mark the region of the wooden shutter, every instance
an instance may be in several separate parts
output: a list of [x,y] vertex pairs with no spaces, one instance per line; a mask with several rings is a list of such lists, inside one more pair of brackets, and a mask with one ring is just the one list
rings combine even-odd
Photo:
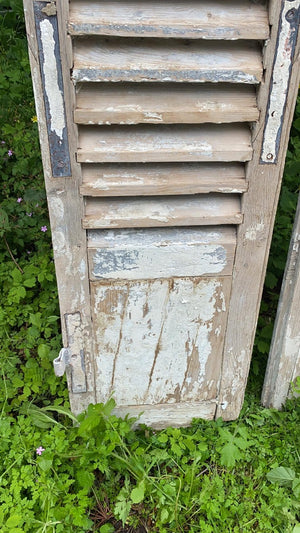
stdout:
[[299,0],[270,3],[248,0],[203,1],[155,0],[133,1],[65,0],[60,3],[24,0],[37,105],[58,281],[65,347],[55,364],[61,374],[66,364],[72,407],[77,413],[91,401],[105,401],[114,393],[118,414],[145,412],[140,420],[158,427],[188,424],[194,416],[236,418],[242,403],[276,203],[297,74],[291,63],[295,60]]

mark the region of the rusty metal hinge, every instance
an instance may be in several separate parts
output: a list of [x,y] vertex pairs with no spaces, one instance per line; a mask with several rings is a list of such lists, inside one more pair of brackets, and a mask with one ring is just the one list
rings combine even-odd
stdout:
[[54,1],[50,1],[52,2],[46,4],[46,6],[40,10],[48,16],[55,16],[57,13],[56,3]]

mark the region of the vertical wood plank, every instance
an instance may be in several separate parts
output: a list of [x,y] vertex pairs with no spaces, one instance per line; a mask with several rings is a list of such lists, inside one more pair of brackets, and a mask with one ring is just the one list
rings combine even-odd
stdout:
[[[253,132],[253,141],[254,155],[252,161],[248,163],[246,170],[246,178],[249,182],[249,190],[243,195],[242,207],[244,214],[244,222],[238,228],[236,258],[233,276],[233,285],[229,309],[228,322],[223,359],[223,364],[217,415],[229,420],[236,418],[240,411],[243,401],[250,363],[264,279],[279,193],[291,123],[299,84],[299,34],[294,55],[291,59],[292,69],[285,110],[281,126],[281,137],[278,149],[277,162],[262,163],[260,158],[263,141],[264,128],[270,89],[271,89],[273,60],[276,52],[278,30],[281,14],[281,8],[288,4],[299,14],[299,0],[292,3],[285,0],[281,2],[273,2],[269,16],[273,23],[271,38],[266,47],[264,61],[266,72],[258,94],[258,104],[261,111],[261,118]],[[291,50],[288,46],[282,53],[289,54]],[[285,42],[289,45],[289,34]]]
[[87,392],[76,394],[72,392],[72,377],[71,369],[67,369],[67,374],[72,412],[77,413],[86,408],[88,404],[95,400],[94,387],[94,368],[93,361],[88,271],[86,243],[86,235],[81,226],[81,222],[83,206],[78,193],[78,189],[81,181],[80,168],[75,159],[75,155],[77,143],[77,134],[72,118],[72,112],[74,104],[73,88],[69,75],[72,62],[72,52],[70,42],[66,34],[66,22],[68,15],[68,2],[64,0],[60,3],[57,16],[60,44],[60,48],[64,51],[61,55],[65,108],[66,106],[66,125],[68,133],[71,161],[71,177],[65,178],[53,177],[51,169],[51,163],[48,134],[46,124],[40,64],[35,50],[37,50],[36,33],[32,0],[24,0],[24,6],[30,61],[38,122],[45,181],[48,203],[58,288],[64,346],[68,347],[68,333],[65,321],[65,317],[72,314],[80,313],[81,319],[81,334],[83,345]]
[[282,286],[281,292],[273,334],[262,394],[262,404],[267,407],[271,407],[279,409],[284,403],[288,396],[291,382],[300,374],[300,330],[299,313],[300,291],[300,198],[299,198],[293,231]]

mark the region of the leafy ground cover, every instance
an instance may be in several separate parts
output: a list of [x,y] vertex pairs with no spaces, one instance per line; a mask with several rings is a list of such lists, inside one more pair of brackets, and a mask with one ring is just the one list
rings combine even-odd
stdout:
[[145,427],[132,431],[132,420],[121,420],[111,415],[113,400],[104,405],[92,406],[76,420],[70,412],[65,380],[54,376],[51,363],[61,347],[58,304],[49,225],[42,172],[21,1],[17,0],[0,0],[0,162],[1,180],[0,203],[0,285],[1,297],[0,320],[0,531],[4,533],[96,532],[100,533],[191,532],[275,532],[300,533],[299,399],[289,400],[281,413],[259,407],[259,397],[285,260],[296,205],[300,163],[300,101],[296,111],[269,265],[246,401],[239,419],[230,423],[195,420],[191,428],[179,429],[171,428],[157,432]]

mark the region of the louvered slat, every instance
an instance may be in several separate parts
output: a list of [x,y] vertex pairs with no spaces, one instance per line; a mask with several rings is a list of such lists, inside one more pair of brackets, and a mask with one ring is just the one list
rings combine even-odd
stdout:
[[86,203],[86,211],[83,220],[83,227],[87,229],[114,228],[183,226],[229,224],[238,224],[242,222],[242,216],[240,208],[240,200],[238,195],[202,195],[194,197],[188,196],[157,198],[151,198],[105,199],[87,198]]
[[234,126],[228,125],[216,126],[212,125],[200,126],[179,126],[131,126],[89,127],[83,126],[79,131],[78,161],[88,163],[111,162],[160,162],[201,161],[207,162],[232,161],[245,161],[250,160],[252,155],[251,138],[249,128],[245,125],[238,125]]
[[[100,230],[88,230],[88,252],[90,268],[91,281],[97,281],[105,279],[151,279],[187,276],[214,276],[218,274],[231,275],[236,244],[236,229],[232,226],[223,226],[205,227],[171,228]],[[216,261],[216,257],[221,258],[221,262]]]
[[74,58],[73,79],[78,82],[89,81],[129,81],[137,82],[141,81],[180,82],[223,82],[256,84],[261,81],[263,69],[260,49],[257,44],[250,41],[242,41],[237,44],[230,42],[197,41],[183,42],[179,40],[145,39],[122,39],[112,38],[104,39],[91,37],[74,39]]
[[223,83],[219,86],[211,85],[198,86],[182,84],[150,84],[141,85],[131,84],[116,85],[112,84],[83,84],[78,87],[74,120],[80,124],[118,124],[157,123],[223,123],[251,121],[257,121],[259,114],[256,102],[256,96],[254,88],[250,86],[228,86]]
[[72,0],[70,7],[69,32],[73,35],[84,34],[117,35],[130,37],[134,36],[198,38],[213,39],[266,39],[269,34],[268,18],[266,6],[249,0],[209,0],[189,0],[185,2],[181,0],[153,0],[143,1],[115,0],[111,1],[101,0]]
[[240,164],[188,164],[183,163],[179,164],[129,164],[125,165],[111,164],[82,164],[83,183],[79,192],[85,196],[103,197],[111,196],[171,195],[176,195],[217,192],[222,193],[241,193],[247,191],[244,166]]

